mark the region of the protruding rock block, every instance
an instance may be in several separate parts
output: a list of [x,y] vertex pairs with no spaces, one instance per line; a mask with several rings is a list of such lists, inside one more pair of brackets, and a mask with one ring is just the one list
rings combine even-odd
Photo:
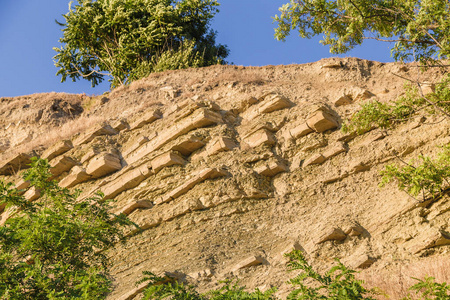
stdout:
[[338,128],[338,124],[334,117],[328,113],[320,110],[319,110],[315,112],[306,120],[307,125],[315,131],[320,133],[330,129]]
[[252,96],[248,96],[250,97],[247,97],[242,100],[235,103],[235,108],[232,109],[232,112],[236,114],[242,113],[243,112],[251,106],[257,103],[258,103],[258,99]]
[[190,190],[196,185],[205,180],[224,176],[228,174],[227,172],[221,169],[211,168],[207,168],[197,173],[193,178],[192,178],[181,185],[155,201],[155,204],[161,204],[172,200],[186,193]]
[[307,135],[310,133],[314,132],[314,130],[310,128],[307,124],[308,123],[304,123],[294,128],[286,130],[283,134],[283,136],[285,140],[296,139]]
[[41,158],[46,159],[49,161],[58,156],[65,153],[73,148],[73,143],[69,140],[61,140],[50,147],[46,150],[44,152],[41,156]]
[[9,207],[4,211],[3,212],[0,216],[0,226],[1,226],[5,225],[6,221],[16,212],[17,212],[17,207],[13,206],[15,207]]
[[76,167],[73,167],[70,174],[64,178],[59,182],[59,186],[66,188],[70,188],[76,185],[86,181],[90,179],[92,177],[91,176],[87,174],[85,169],[79,166],[74,166]]
[[114,129],[108,124],[97,124],[91,129],[82,134],[78,137],[77,137],[73,143],[74,146],[77,146],[88,143],[94,139],[95,137],[105,135],[114,135],[118,134],[118,131]]
[[134,142],[131,146],[127,147],[121,154],[125,156],[131,153],[137,149],[141,146],[149,141],[148,137],[144,136],[139,136]]
[[149,177],[153,173],[149,169],[147,165],[142,165],[142,166],[127,172],[121,175],[117,178],[103,187],[101,189],[104,194],[104,199],[111,199],[115,197],[122,192],[136,187],[144,180]]
[[256,172],[261,175],[265,176],[272,177],[282,172],[286,172],[288,169],[286,165],[281,162],[277,161],[271,161],[269,162],[264,164],[255,169]]
[[333,240],[340,241],[345,240],[347,236],[343,231],[342,229],[338,228],[333,228],[327,231],[326,231],[317,239],[316,244],[324,243],[324,242]]
[[158,110],[152,110],[148,111],[134,122],[132,124],[130,127],[131,130],[134,130],[142,127],[147,124],[149,124],[157,120],[158,119],[162,118],[162,115],[160,111]]
[[162,168],[174,165],[184,165],[186,162],[182,157],[177,154],[173,152],[169,151],[169,152],[163,154],[157,157],[151,161],[152,170],[156,173],[160,171]]
[[86,169],[87,174],[93,176],[91,177],[96,178],[104,176],[117,171],[121,169],[121,164],[120,160],[117,156],[110,153],[101,153],[90,160],[90,161]]
[[361,254],[363,255],[357,255],[352,257],[348,259],[349,261],[348,263],[351,268],[354,269],[364,269],[369,267],[377,260],[375,259],[370,257],[366,254]]
[[187,156],[194,152],[195,151],[205,146],[205,142],[198,138],[193,136],[192,136],[187,139],[182,141],[178,144],[174,146],[171,150],[180,152],[183,155]]
[[350,236],[359,236],[363,234],[364,232],[364,228],[361,226],[355,223],[351,224],[350,224],[345,227],[342,228],[345,233],[346,234]]
[[334,105],[336,106],[340,106],[347,105],[352,103],[352,99],[347,95],[344,94],[334,100]]
[[321,69],[339,69],[343,67],[344,65],[343,66],[342,62],[328,62],[321,65]]
[[298,241],[295,241],[291,242],[287,245],[284,248],[280,253],[279,255],[282,257],[285,257],[285,255],[295,250],[305,251],[301,245],[300,245]]
[[259,106],[259,111],[262,113],[268,113],[286,108],[290,108],[294,105],[290,100],[283,96],[279,95],[271,95],[273,96],[266,97],[264,101]]
[[264,259],[262,257],[258,256],[250,256],[242,261],[232,268],[232,272],[235,272],[241,269],[259,265],[263,263],[264,261]]
[[132,153],[127,156],[126,160],[129,165],[135,162],[154,151],[159,149],[166,144],[180,136],[185,134],[194,129],[200,128],[214,124],[221,123],[222,119],[220,115],[207,109],[202,108],[196,110],[193,114],[182,120],[170,127],[161,134]]
[[130,129],[130,126],[126,120],[127,119],[117,119],[119,120],[115,120],[111,125],[111,127],[115,130],[120,131],[118,132],[128,129]]
[[303,166],[304,167],[311,165],[318,164],[322,164],[326,159],[323,154],[318,153],[313,155],[304,161]]
[[262,144],[273,145],[276,143],[276,140],[272,132],[271,132],[266,129],[261,129],[244,138],[244,142],[251,148],[253,148],[262,145]]
[[50,162],[50,172],[53,176],[53,178],[58,176],[65,172],[69,171],[73,167],[79,163],[70,157],[66,156],[60,156]]
[[343,152],[346,152],[347,150],[342,142],[338,142],[334,144],[329,148],[322,154],[325,159],[328,159],[339,154]]
[[127,215],[131,214],[134,210],[141,208],[149,208],[153,207],[153,205],[151,201],[147,200],[139,200],[137,201],[133,201],[129,203],[119,211],[115,214],[122,214]]
[[412,240],[413,244],[409,249],[411,253],[416,254],[424,250],[445,245],[450,245],[450,233],[440,230],[429,229],[431,230],[424,231],[416,242],[416,239]]
[[361,88],[354,88],[353,93],[352,93],[354,101],[363,100],[368,99],[376,95],[373,94],[373,93],[365,89]]
[[0,163],[0,175],[11,175],[16,173],[20,170],[26,168],[28,168],[31,162],[30,158],[32,157],[30,155],[23,153],[19,153],[12,158],[6,161]]
[[25,180],[21,178],[16,184],[15,183],[17,189],[19,190],[23,190],[27,189],[30,185],[30,182]]
[[100,153],[98,151],[94,149],[90,149],[89,151],[85,153],[86,154],[82,156],[84,157],[82,157],[80,162],[83,164],[86,162],[87,162],[91,159],[96,155]]
[[37,200],[41,195],[41,194],[40,190],[33,186],[33,187],[26,191],[23,197],[27,200],[31,202]]
[[218,137],[210,141],[206,147],[206,151],[209,157],[223,151],[229,151],[233,149],[237,146],[234,140],[230,138],[226,137]]
[[292,107],[293,103],[289,100],[283,96],[275,94],[276,95],[271,95],[267,96],[264,100],[257,105],[252,107],[248,110],[242,114],[242,118],[250,121],[262,114],[268,113],[283,109]]

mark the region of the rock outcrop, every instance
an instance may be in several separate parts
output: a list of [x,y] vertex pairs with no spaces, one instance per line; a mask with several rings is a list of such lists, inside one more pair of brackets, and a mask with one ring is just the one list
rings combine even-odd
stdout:
[[[218,280],[237,277],[249,288],[272,284],[283,286],[287,279],[284,254],[290,248],[302,249],[315,265],[329,265],[333,256],[346,260],[351,267],[367,270],[381,269],[399,259],[416,262],[423,256],[448,257],[450,235],[448,195],[420,206],[393,185],[379,189],[379,173],[387,163],[400,163],[395,156],[408,160],[420,153],[434,155],[437,146],[449,143],[449,120],[444,118],[438,126],[429,126],[423,121],[412,120],[393,129],[387,134],[374,130],[361,136],[345,135],[339,130],[344,120],[356,112],[365,99],[394,100],[402,93],[403,81],[389,73],[399,66],[351,59],[321,61],[313,64],[256,68],[218,66],[197,70],[184,70],[153,75],[149,78],[112,91],[107,102],[102,101],[78,118],[100,115],[105,118],[82,131],[45,145],[35,145],[17,154],[7,150],[0,160],[0,179],[17,182],[29,201],[39,201],[40,193],[18,179],[18,172],[27,167],[33,154],[50,160],[54,177],[62,187],[81,190],[83,199],[101,189],[106,199],[115,199],[115,212],[126,215],[142,229],[131,232],[127,242],[107,251],[113,263],[114,291],[109,299],[135,299],[144,288],[134,288],[134,282],[141,278],[143,270],[187,274],[184,279],[205,289],[212,288]],[[8,136],[6,126],[0,123],[0,146],[8,148],[1,136]],[[422,74],[428,82],[438,80],[438,74],[432,71]],[[30,121],[29,128],[36,134],[36,124]],[[5,210],[0,221],[4,222],[10,212]]]

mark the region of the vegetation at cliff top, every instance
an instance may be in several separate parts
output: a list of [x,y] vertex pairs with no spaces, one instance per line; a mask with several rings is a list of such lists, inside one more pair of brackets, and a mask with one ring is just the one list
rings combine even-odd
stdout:
[[105,76],[109,76],[112,88],[116,86],[147,76],[152,72],[191,67],[198,67],[224,63],[229,51],[226,46],[215,43],[216,32],[209,28],[210,21],[218,11],[219,2],[212,0],[79,0],[75,7],[69,7],[69,12],[64,15],[65,23],[59,23],[63,28],[63,36],[60,40],[62,47],[53,49],[58,53],[54,56],[55,64],[59,69],[57,74],[62,76],[62,82],[69,78],[75,81],[81,78],[89,80],[95,86],[104,80]]

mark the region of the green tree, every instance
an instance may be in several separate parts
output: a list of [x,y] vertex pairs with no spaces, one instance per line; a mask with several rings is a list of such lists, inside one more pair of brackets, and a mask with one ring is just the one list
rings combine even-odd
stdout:
[[11,183],[0,182],[0,203],[6,203],[8,207],[15,208],[15,212],[0,229],[0,299],[103,299],[111,289],[108,273],[108,259],[102,251],[121,239],[121,226],[131,223],[122,215],[118,216],[109,213],[111,203],[102,200],[101,195],[77,202],[78,191],[74,193],[59,187],[55,181],[50,180],[49,163],[45,160],[34,159],[31,168],[25,172],[23,178],[30,181],[31,187],[41,190],[41,198],[34,202],[27,201]]
[[360,44],[366,39],[373,39],[395,43],[392,51],[393,57],[397,60],[415,60],[425,62],[431,59],[447,59],[450,54],[450,2],[446,0],[423,1],[419,0],[292,0],[280,8],[281,15],[274,18],[278,25],[275,36],[278,40],[284,40],[289,34],[291,30],[297,29],[301,37],[308,38],[323,33],[324,37],[321,43],[330,46],[331,53],[344,53]]
[[[63,36],[60,40],[62,47],[53,49],[58,53],[54,56],[55,64],[59,69],[57,75],[62,75],[62,82],[69,78],[75,81],[81,78],[89,80],[94,86],[103,81],[108,75],[112,86],[117,86],[139,78],[157,70],[161,70],[161,66],[165,64],[165,69],[173,69],[189,67],[198,67],[221,63],[225,63],[224,59],[228,56],[228,50],[226,46],[215,43],[216,34],[209,26],[210,21],[218,11],[219,3],[214,0],[79,0],[77,5],[73,7],[69,4],[69,12],[63,16],[66,22],[60,24],[63,28]],[[172,62],[169,56],[177,58],[181,55],[182,62]],[[159,64],[160,59],[165,61]]]

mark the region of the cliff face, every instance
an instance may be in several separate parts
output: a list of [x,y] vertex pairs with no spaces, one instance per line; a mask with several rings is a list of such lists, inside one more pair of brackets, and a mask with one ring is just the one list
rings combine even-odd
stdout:
[[[17,172],[26,165],[29,155],[38,155],[49,159],[61,186],[83,189],[82,197],[87,197],[98,189],[116,200],[117,211],[123,212],[143,230],[109,251],[116,287],[110,299],[132,299],[140,291],[134,285],[144,270],[172,273],[204,290],[214,287],[219,280],[236,277],[249,288],[279,286],[281,296],[287,292],[284,253],[294,248],[303,249],[313,265],[323,269],[329,267],[336,256],[352,268],[363,269],[362,276],[371,283],[380,285],[374,274],[395,273],[398,267],[433,259],[438,268],[448,260],[450,202],[447,196],[434,203],[415,201],[393,184],[379,189],[380,173],[386,164],[401,163],[398,158],[407,161],[421,154],[433,156],[439,151],[438,146],[449,143],[449,121],[435,117],[415,118],[389,131],[373,130],[361,136],[344,135],[339,129],[343,121],[358,110],[362,102],[371,100],[393,101],[403,93],[404,77],[420,77],[420,81],[437,82],[441,76],[435,69],[418,75],[415,66],[379,63],[349,58],[325,60],[305,65],[254,67],[217,66],[201,69],[161,73],[101,96],[51,94],[1,99],[0,149],[3,153],[0,165],[1,179],[19,182]],[[30,199],[38,199],[38,192],[29,190],[26,194]],[[1,214],[4,221],[8,213]]]

